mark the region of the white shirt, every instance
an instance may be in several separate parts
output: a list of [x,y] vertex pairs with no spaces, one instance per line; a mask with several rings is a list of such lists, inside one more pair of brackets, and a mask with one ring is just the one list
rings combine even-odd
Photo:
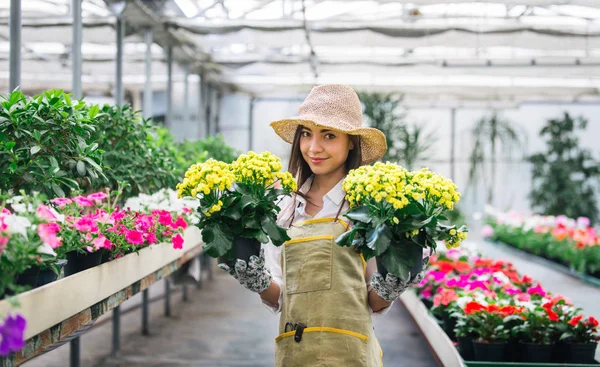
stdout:
[[[340,213],[340,217],[348,211],[349,207],[348,202],[344,202],[345,194],[342,188],[342,178],[323,198],[323,205],[321,210],[313,217],[306,213],[306,200],[298,194],[295,201],[296,206],[294,209],[294,197],[288,197],[284,198],[279,205],[281,209],[277,223],[286,229],[290,224],[290,219],[295,211],[292,224],[306,221],[311,219],[326,218],[334,218],[338,213],[340,206],[345,203]],[[282,298],[284,286],[283,285],[283,277],[281,263],[281,247],[277,247],[270,243],[263,245],[265,257],[266,266],[271,273],[273,281],[279,285],[281,291],[279,296],[278,305],[271,304],[269,301],[262,300],[263,304],[273,313],[277,313],[281,311]],[[371,278],[376,269],[376,260],[373,258],[367,262],[366,281],[368,285]],[[308,192],[314,179],[311,176],[303,185],[299,191],[304,194]],[[369,306],[370,312],[376,314],[385,314],[390,308],[391,306],[374,313]]]

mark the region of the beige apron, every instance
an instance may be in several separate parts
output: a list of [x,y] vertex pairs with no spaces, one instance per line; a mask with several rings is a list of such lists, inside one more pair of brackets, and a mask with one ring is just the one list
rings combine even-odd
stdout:
[[293,225],[288,231],[291,240],[284,244],[282,250],[282,265],[284,284],[279,332],[276,342],[276,367],[382,367],[382,352],[373,330],[371,316],[369,312],[366,279],[366,263],[361,255],[350,247],[341,247],[335,244],[335,239],[347,230],[347,224],[340,219],[325,218],[311,220]]

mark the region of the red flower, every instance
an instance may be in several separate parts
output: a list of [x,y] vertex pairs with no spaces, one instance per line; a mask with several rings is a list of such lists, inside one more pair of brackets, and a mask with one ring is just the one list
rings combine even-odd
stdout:
[[494,304],[490,304],[489,306],[488,304],[487,311],[491,313],[492,313],[500,311],[500,307],[498,305]]
[[559,320],[558,314],[550,309],[551,308],[546,308],[546,311],[550,320],[554,322],[558,322]]
[[589,316],[588,320],[589,324],[590,324],[594,327],[600,326],[599,325],[599,324],[598,320],[593,317],[594,316]]
[[572,326],[574,327],[577,326],[577,325],[583,317],[582,314],[571,319],[568,323]]
[[467,262],[463,261],[459,261],[454,264],[454,268],[455,268],[457,272],[464,273],[465,273],[471,270],[471,265]]
[[454,268],[453,264],[447,261],[438,261],[437,264],[441,272],[448,273],[454,270]]
[[485,306],[482,305],[476,302],[472,301],[472,302],[467,303],[464,310],[465,312],[465,314],[471,314],[477,312],[486,310]]

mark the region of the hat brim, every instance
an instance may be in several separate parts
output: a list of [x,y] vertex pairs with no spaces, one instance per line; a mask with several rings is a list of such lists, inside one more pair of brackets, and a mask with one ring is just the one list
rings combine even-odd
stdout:
[[313,120],[300,117],[292,117],[271,122],[270,125],[279,136],[285,141],[292,144],[298,125],[309,127],[317,127],[352,135],[360,136],[361,143],[362,165],[369,164],[382,158],[387,150],[387,144],[385,135],[380,130],[373,128],[358,128],[350,130],[346,130],[318,123]]

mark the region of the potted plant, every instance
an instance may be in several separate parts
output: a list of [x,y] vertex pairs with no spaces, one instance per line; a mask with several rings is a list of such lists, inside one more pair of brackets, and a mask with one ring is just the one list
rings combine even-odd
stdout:
[[371,166],[363,166],[349,172],[342,185],[351,208],[345,215],[355,226],[337,238],[337,244],[341,246],[355,246],[357,251],[361,252],[366,260],[376,256],[378,263],[378,271],[385,277],[388,271],[404,281],[420,272],[427,259],[423,259],[423,249],[429,249],[430,254],[436,250],[436,241],[445,241],[448,248],[457,247],[466,237],[467,227],[457,228],[453,225],[443,224],[448,219],[441,214],[445,209],[452,209],[461,197],[452,181],[425,169],[415,172],[409,172],[396,164],[378,162]]
[[598,331],[599,322],[594,317],[590,316],[586,318],[579,313],[580,309],[578,309],[570,315],[568,321],[562,325],[562,332],[560,339],[564,344],[564,362],[569,363],[595,363],[594,357],[597,346],[600,339],[600,334]]
[[556,341],[556,323],[559,319],[557,313],[552,310],[552,305],[549,303],[542,306],[536,306],[531,309],[525,309],[522,315],[525,321],[522,325],[517,326],[515,331],[519,337],[520,347],[520,361],[525,362],[529,362],[548,363],[552,361],[552,354]]
[[202,230],[205,253],[233,267],[235,259],[249,260],[250,256],[259,254],[261,243],[272,242],[275,246],[279,246],[289,239],[285,230],[276,224],[279,208],[277,204],[278,200],[296,190],[298,185],[289,172],[281,172],[282,166],[279,158],[268,152],[259,153],[251,152],[241,155],[231,165],[210,158],[205,162],[192,165],[187,171],[183,180],[177,187],[179,197],[192,197],[199,201],[197,212],[199,220],[196,226]]
[[505,351],[510,332],[504,325],[504,318],[510,314],[499,306],[494,304],[486,305],[473,301],[465,305],[464,312],[466,316],[473,325],[472,330],[477,336],[473,341],[474,360],[480,361],[497,362],[505,361]]
[[456,321],[456,325],[454,329],[458,344],[458,349],[461,356],[464,360],[474,360],[473,341],[478,338],[477,325],[475,318],[467,316],[461,308],[454,308],[454,309],[451,315]]

